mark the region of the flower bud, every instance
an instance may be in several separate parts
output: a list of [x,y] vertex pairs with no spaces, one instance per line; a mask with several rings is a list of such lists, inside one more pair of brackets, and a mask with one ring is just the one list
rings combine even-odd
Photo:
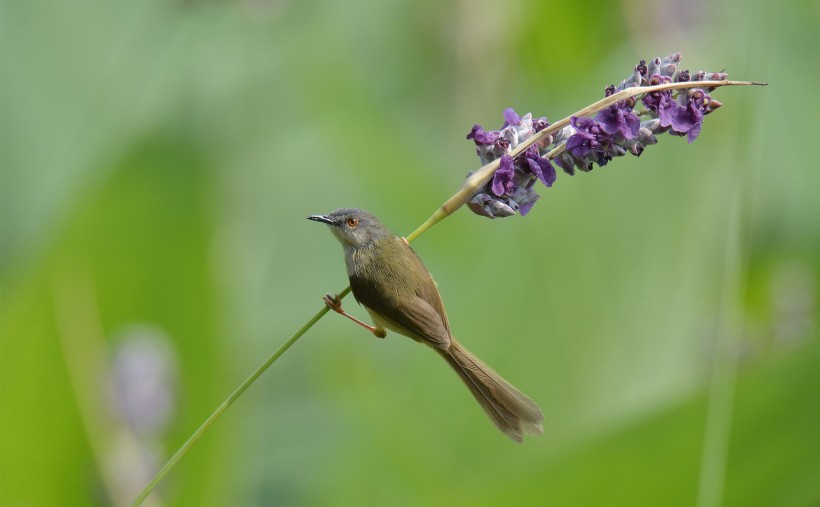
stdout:
[[650,77],[657,74],[660,74],[661,62],[661,58],[656,58],[651,60],[648,66],[647,71],[647,76]]

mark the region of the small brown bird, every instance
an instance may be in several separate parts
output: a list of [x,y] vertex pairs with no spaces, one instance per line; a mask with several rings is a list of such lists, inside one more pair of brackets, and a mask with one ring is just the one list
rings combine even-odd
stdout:
[[452,335],[443,304],[433,279],[418,256],[405,240],[394,235],[370,213],[356,208],[343,208],[326,215],[314,215],[307,218],[327,224],[343,246],[350,284],[354,297],[371,315],[374,326],[370,326],[345,312],[337,296],[325,295],[325,302],[332,309],[356,322],[381,338],[385,338],[387,328],[431,347],[443,357],[459,375],[495,425],[514,441],[521,442],[526,434],[542,434],[543,413],[533,401],[501,377],[462,346]]

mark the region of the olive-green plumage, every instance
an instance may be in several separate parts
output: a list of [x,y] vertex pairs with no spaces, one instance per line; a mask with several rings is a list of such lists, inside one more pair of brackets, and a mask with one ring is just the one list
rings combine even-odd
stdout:
[[383,337],[387,328],[434,348],[459,375],[496,426],[512,439],[521,442],[525,434],[542,434],[543,413],[534,402],[502,378],[468,351],[452,336],[444,307],[434,281],[416,253],[403,239],[394,235],[370,213],[356,208],[343,208],[326,215],[313,215],[309,219],[326,223],[342,244],[352,291],[356,300],[367,309],[374,322],[374,334]]

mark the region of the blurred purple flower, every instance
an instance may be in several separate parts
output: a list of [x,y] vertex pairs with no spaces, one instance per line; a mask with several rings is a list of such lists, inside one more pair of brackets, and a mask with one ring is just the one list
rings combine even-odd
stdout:
[[117,341],[113,361],[113,369],[116,404],[123,419],[137,435],[157,434],[165,429],[173,413],[177,371],[176,366],[176,358],[169,339],[163,332],[151,326],[139,325],[128,328]]

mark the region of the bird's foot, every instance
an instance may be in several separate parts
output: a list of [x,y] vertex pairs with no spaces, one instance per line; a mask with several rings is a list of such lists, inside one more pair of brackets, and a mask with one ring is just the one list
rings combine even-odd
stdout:
[[386,330],[380,327],[371,326],[365,323],[343,310],[341,301],[338,295],[334,295],[329,293],[323,297],[323,300],[328,307],[330,309],[337,313],[346,317],[369,331],[378,338],[386,338]]
[[344,310],[342,310],[342,305],[341,301],[338,296],[328,293],[323,298],[323,300],[328,307],[332,310],[336,312],[341,314],[345,314]]

